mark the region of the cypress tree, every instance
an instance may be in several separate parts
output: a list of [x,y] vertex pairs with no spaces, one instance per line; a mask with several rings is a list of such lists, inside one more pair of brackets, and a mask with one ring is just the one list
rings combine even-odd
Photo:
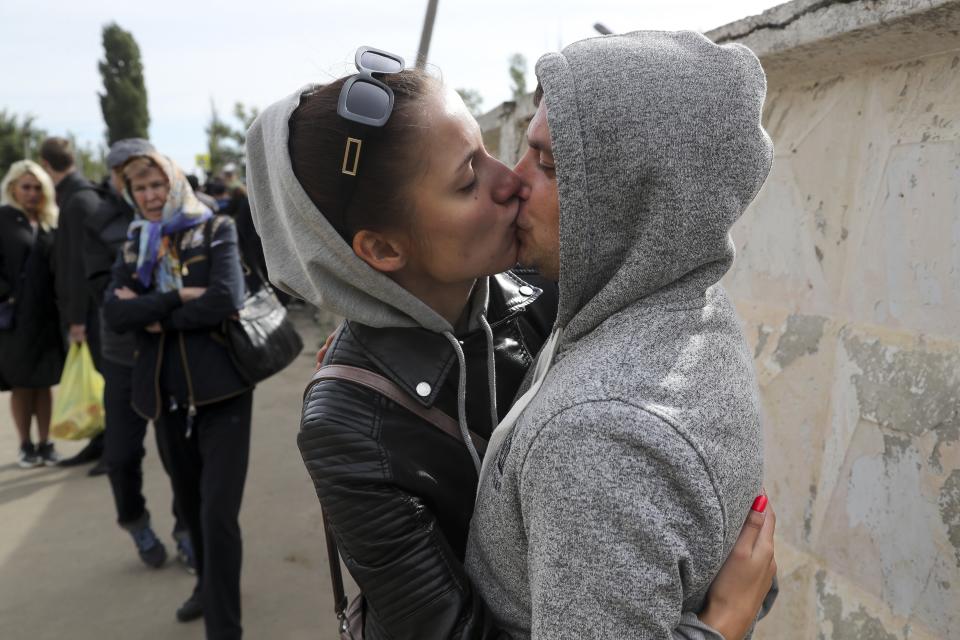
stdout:
[[103,27],[102,38],[105,59],[99,62],[99,70],[103,80],[104,93],[99,94],[102,113],[107,127],[107,142],[108,146],[118,140],[133,137],[148,138],[149,116],[147,106],[147,97],[139,48],[131,33],[123,29],[114,22]]

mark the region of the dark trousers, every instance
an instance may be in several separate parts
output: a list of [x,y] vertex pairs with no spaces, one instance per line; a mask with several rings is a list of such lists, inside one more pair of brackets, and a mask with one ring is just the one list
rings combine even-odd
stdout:
[[[106,428],[104,434],[104,459],[108,468],[108,475],[116,506],[118,525],[129,529],[146,523],[147,513],[142,489],[143,483],[142,462],[145,452],[143,445],[147,428],[147,421],[133,410],[131,405],[132,383],[132,368],[103,358],[100,364],[100,369],[105,381],[104,402]],[[174,531],[184,530],[185,526],[179,521],[175,496],[172,509],[175,523]],[[164,448],[157,436],[158,451],[164,468],[170,476]]]
[[95,366],[102,374],[102,366],[103,362],[101,348],[100,314],[98,307],[91,307],[87,314],[86,330],[86,340]]
[[164,441],[168,456],[169,467],[180,512],[190,532],[197,559],[198,587],[201,591],[207,639],[212,640],[241,638],[240,578],[242,557],[242,542],[238,519],[248,464],[253,391],[249,391],[235,397],[198,408],[188,437],[188,409],[164,410],[157,425],[158,438]]

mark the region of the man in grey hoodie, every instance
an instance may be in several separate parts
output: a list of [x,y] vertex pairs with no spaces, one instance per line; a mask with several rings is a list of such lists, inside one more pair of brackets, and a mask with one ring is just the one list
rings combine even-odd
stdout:
[[759,400],[751,359],[731,303],[719,282],[735,256],[728,230],[756,195],[772,166],[772,143],[760,124],[767,82],[756,56],[740,45],[717,46],[697,33],[639,32],[582,41],[540,59],[536,70],[544,95],[529,133],[531,149],[517,169],[532,189],[518,216],[523,258],[559,280],[560,298],[557,323],[536,364],[528,389],[494,433],[484,463],[467,554],[468,572],[499,623],[513,638],[721,638],[693,615],[702,609],[708,588],[734,544],[761,485],[763,472]]

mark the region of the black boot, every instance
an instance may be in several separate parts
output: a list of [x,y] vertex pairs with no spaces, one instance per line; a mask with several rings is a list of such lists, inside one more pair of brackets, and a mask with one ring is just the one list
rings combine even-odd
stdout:
[[82,450],[72,457],[60,461],[58,466],[76,466],[96,461],[101,458],[103,451],[103,443],[104,437],[102,432],[96,436],[92,438],[86,446]]
[[104,475],[109,473],[109,468],[106,462],[103,458],[100,458],[93,467],[91,467],[87,473],[88,476],[92,477]]
[[176,614],[178,621],[183,622],[188,622],[199,618],[203,616],[203,609],[199,587],[197,587],[186,601],[177,609]]

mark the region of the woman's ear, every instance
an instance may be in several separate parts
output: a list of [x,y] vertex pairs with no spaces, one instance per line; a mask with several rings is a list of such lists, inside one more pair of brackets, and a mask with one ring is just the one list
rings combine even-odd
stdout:
[[407,247],[396,239],[375,231],[361,230],[354,235],[352,247],[357,256],[373,268],[382,272],[395,272],[407,265]]

